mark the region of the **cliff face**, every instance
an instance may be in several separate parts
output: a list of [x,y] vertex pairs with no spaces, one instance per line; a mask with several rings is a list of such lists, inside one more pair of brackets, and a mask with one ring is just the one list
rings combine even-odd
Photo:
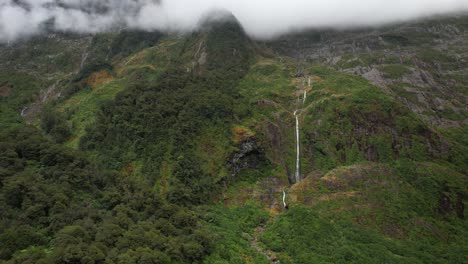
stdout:
[[266,44],[280,55],[289,56],[316,64],[326,65],[343,72],[363,77],[389,94],[395,97],[431,125],[444,128],[451,127],[459,127],[467,124],[466,106],[468,101],[466,90],[468,84],[465,77],[468,61],[468,22],[466,17],[457,17],[428,21],[403,24],[376,29],[364,29],[357,31],[320,31],[288,36]]

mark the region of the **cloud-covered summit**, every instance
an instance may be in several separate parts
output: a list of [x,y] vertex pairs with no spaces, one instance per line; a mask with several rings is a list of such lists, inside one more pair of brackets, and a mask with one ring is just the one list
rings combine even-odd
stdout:
[[308,28],[342,28],[364,26],[372,26],[415,19],[429,16],[468,12],[468,0],[304,0],[0,0],[0,42],[11,41],[19,38],[41,33],[46,30],[92,33],[114,30],[118,28],[134,28],[146,30],[177,31],[191,31],[196,29],[207,14],[212,14],[212,10],[225,10],[235,15],[250,36],[258,38],[269,38],[295,30],[300,30]]

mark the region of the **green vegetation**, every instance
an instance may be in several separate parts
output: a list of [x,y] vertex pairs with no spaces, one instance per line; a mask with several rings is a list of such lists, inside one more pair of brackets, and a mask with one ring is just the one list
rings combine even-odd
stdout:
[[[91,37],[61,36],[60,41],[38,39],[35,43],[19,48],[23,53],[6,57],[23,70],[5,70],[0,73],[0,263],[86,263],[105,264],[136,263],[269,263],[274,259],[289,263],[464,263],[468,233],[466,222],[468,140],[466,126],[443,128],[431,126],[407,107],[408,102],[422,107],[416,89],[424,89],[426,97],[444,97],[446,91],[430,91],[431,75],[437,84],[446,78],[442,73],[436,75],[436,67],[459,70],[452,65],[453,56],[429,47],[411,55],[395,52],[431,37],[425,34],[410,36],[405,33],[382,33],[378,42],[392,52],[344,54],[334,69],[289,58],[278,58],[261,43],[252,43],[234,20],[209,24],[204,31],[185,36],[164,36],[159,33],[125,31],[118,33],[98,34]],[[384,73],[384,78],[391,79],[390,94],[361,77],[344,74],[336,69],[375,66]],[[299,115],[301,147],[301,182],[290,186],[295,164],[294,109]],[[454,107],[430,112],[434,116],[462,122],[464,115],[462,97],[443,102]],[[401,84],[402,76],[427,66],[418,82],[425,88],[404,89],[411,84]],[[456,90],[463,86],[463,72],[453,71],[454,81],[445,83]],[[315,45],[327,38],[323,33],[311,33],[304,38]],[[21,118],[20,111],[34,102],[38,107],[33,115]],[[54,98],[45,100],[44,88],[53,87]],[[357,47],[365,45],[346,38],[342,43]],[[63,70],[44,67],[53,62],[63,66]],[[284,189],[289,210],[283,208],[282,198]]]
[[4,260],[11,259],[11,264],[26,261],[33,263],[101,263],[105,261],[112,263],[139,263],[144,259],[158,263],[186,262],[191,263],[199,261],[211,247],[210,236],[198,223],[195,213],[189,209],[171,204],[158,197],[149,186],[142,185],[123,174],[103,170],[86,159],[83,154],[54,144],[42,137],[34,127],[24,127],[1,136],[1,206],[3,220],[0,229],[4,230],[0,236],[1,245],[0,258]]
[[[58,89],[62,87],[64,83],[68,83],[68,79],[72,71],[77,69],[81,60],[82,50],[82,45],[86,42],[86,38],[75,38],[76,36],[71,35],[61,41],[54,38],[40,37],[36,37],[12,49],[1,50],[2,62],[0,65],[0,98],[0,126],[2,130],[6,129],[12,126],[22,126],[23,118],[19,115],[26,106],[30,106],[33,102],[41,103],[41,95],[40,91],[54,86]],[[35,113],[32,115],[39,115]]]
[[404,36],[400,35],[384,34],[386,35],[382,35],[381,37],[384,41],[393,45],[407,46],[409,43],[410,42],[409,39]]
[[[1,222],[1,245],[8,245],[2,248],[0,258],[11,262],[58,263],[198,263],[212,248],[211,237],[199,223],[199,217],[190,207],[213,197],[214,175],[204,175],[199,159],[194,155],[195,145],[191,142],[209,123],[215,126],[223,125],[232,118],[236,83],[249,67],[249,57],[246,45],[248,41],[236,24],[230,24],[225,27],[214,28],[205,40],[211,57],[207,64],[208,72],[203,76],[196,76],[177,69],[178,64],[165,72],[154,87],[130,75],[131,85],[123,79],[79,91],[58,105],[60,112],[46,107],[42,114],[42,129],[60,144],[69,136],[69,128],[79,135],[80,128],[90,124],[89,133],[82,139],[82,147],[100,153],[97,163],[85,157],[83,152],[70,150],[47,140],[33,126],[2,131],[1,209],[5,220]],[[173,152],[169,152],[172,171],[169,194],[165,195],[155,191],[151,183],[158,179],[159,165],[158,160],[168,144],[177,145]],[[80,82],[103,68],[91,64],[78,75]],[[123,87],[127,88],[113,102],[112,99]],[[106,127],[122,127],[110,134]],[[146,139],[138,145],[133,143],[142,136]],[[96,124],[90,120],[98,110]],[[227,33],[233,38],[218,39]],[[235,46],[239,52],[232,57],[232,51]],[[218,61],[233,61],[219,66]],[[106,133],[105,140],[100,138],[100,133]],[[225,134],[231,134],[228,125]],[[141,134],[148,128],[153,128],[145,134]],[[114,122],[107,122],[112,115]],[[117,156],[113,151],[122,151]],[[138,100],[136,107],[131,107]]]
[[57,143],[62,143],[66,141],[70,137],[71,133],[70,129],[63,114],[55,111],[49,107],[42,110],[41,122],[41,126],[45,133],[49,134]]
[[406,67],[402,65],[398,64],[393,64],[391,65],[387,65],[383,66],[380,68],[383,72],[386,78],[397,79],[398,79],[402,78],[405,74],[409,73],[409,69]]
[[0,116],[1,120],[0,125],[2,131],[12,125],[19,125],[22,121],[20,114],[24,106],[33,102],[33,95],[41,88],[41,82],[32,76],[21,73],[17,73],[10,71],[0,72],[0,85],[1,89],[5,89],[7,94],[9,95],[0,97]]
[[227,208],[220,206],[211,207],[207,212],[203,212],[203,218],[210,230],[215,234],[214,239],[218,242],[214,244],[212,252],[208,257],[204,259],[204,263],[208,264],[229,263],[234,263],[238,264],[247,263],[269,263],[264,256],[253,249],[249,243],[249,239],[254,234],[254,228],[267,222],[268,216],[266,212],[258,205],[250,201],[244,206],[232,208]]
[[159,32],[154,32],[132,31],[121,31],[113,41],[110,48],[110,56],[113,57],[118,55],[125,57],[140,50],[150,47],[156,44],[163,36],[163,34]]
[[57,106],[61,113],[61,114],[67,116],[67,121],[72,128],[73,134],[67,143],[67,145],[77,149],[79,140],[85,133],[85,128],[94,122],[96,114],[101,106],[106,102],[113,100],[117,94],[125,88],[126,80],[124,79],[120,79],[105,83],[93,89],[90,88],[79,91],[70,98]]
[[94,62],[96,63],[89,64],[86,66],[74,77],[73,82],[79,82],[87,78],[93,73],[103,70],[110,71],[114,70],[113,69],[112,65],[106,62]]
[[289,104],[291,94],[295,91],[296,87],[291,84],[288,70],[282,65],[273,60],[261,60],[251,68],[247,75],[243,79],[239,85],[239,88],[243,96],[248,99],[250,104],[253,105],[262,100],[268,100],[285,105]]
[[[385,162],[405,157],[417,160],[425,160],[430,157],[435,159],[444,158],[441,139],[413,114],[409,110],[376,87],[361,78],[343,75],[321,68],[314,68],[314,73],[321,77],[323,81],[314,86],[314,90],[309,96],[311,103],[306,109],[307,114],[304,120],[303,130],[305,134],[303,143],[313,145],[310,154],[316,167],[328,170],[340,164],[351,164],[362,159]],[[318,126],[316,120],[320,120]]]
[[262,241],[270,248],[277,253],[282,263],[302,263],[310,261],[321,263],[454,263],[463,262],[463,248],[466,243],[466,228],[464,228],[463,197],[467,196],[463,187],[463,175],[441,166],[429,163],[414,163],[407,161],[401,161],[391,166],[386,166],[365,163],[336,169],[328,173],[320,179],[314,179],[313,187],[305,192],[298,192],[298,202],[309,201],[309,208],[298,204],[282,215],[262,236]]
[[450,63],[454,61],[454,59],[447,54],[441,51],[429,48],[428,48],[421,50],[419,53],[419,57],[423,60],[429,63],[436,62],[446,63]]
[[455,243],[448,245],[443,245],[439,248],[428,241],[418,241],[417,244],[409,242],[386,238],[373,231],[348,221],[327,219],[314,212],[314,210],[306,207],[295,207],[286,213],[266,232],[262,238],[266,245],[278,253],[281,263],[307,263],[311,262],[320,263],[447,263],[463,263],[463,248]]

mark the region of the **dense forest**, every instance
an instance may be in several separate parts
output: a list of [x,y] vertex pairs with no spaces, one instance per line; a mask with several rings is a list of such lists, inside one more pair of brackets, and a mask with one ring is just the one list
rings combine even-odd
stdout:
[[[194,139],[204,126],[225,125],[230,123],[234,115],[246,115],[245,110],[235,105],[242,102],[235,87],[248,68],[251,59],[248,41],[240,27],[235,22],[213,27],[207,35],[206,41],[211,60],[201,69],[202,74],[189,73],[178,69],[178,60],[174,61],[156,85],[143,80],[136,81],[114,100],[101,107],[95,124],[91,125],[80,142],[80,149],[96,153],[96,160],[91,160],[81,151],[72,150],[59,145],[71,136],[63,113],[57,112],[50,106],[42,112],[42,131],[32,126],[26,126],[2,132],[1,181],[2,200],[1,245],[0,258],[15,263],[118,263],[172,263],[176,262],[197,263],[211,250],[213,241],[210,234],[199,222],[199,216],[190,208],[195,205],[210,201],[221,185],[200,169],[200,162],[194,154]],[[158,171],[164,158],[176,161],[172,165],[172,175],[166,192],[157,192],[155,182],[162,177]],[[79,82],[93,72],[108,67],[104,64],[93,64],[92,68],[88,67],[82,70],[72,82]],[[133,164],[141,161],[142,178],[129,178]],[[119,48],[125,40],[122,36],[113,43]],[[238,54],[234,58],[229,55],[234,51]]]

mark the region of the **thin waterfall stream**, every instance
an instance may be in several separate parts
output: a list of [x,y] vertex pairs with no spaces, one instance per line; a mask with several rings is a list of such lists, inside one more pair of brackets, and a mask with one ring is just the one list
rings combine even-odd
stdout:
[[[299,117],[299,113],[300,109],[296,108],[295,112],[294,110],[295,124],[296,145],[296,161],[295,180],[297,184],[301,179],[300,170],[300,136]],[[304,87],[303,94],[302,105],[306,105],[305,104],[307,97],[307,91]],[[308,87],[311,87],[311,79],[309,76],[308,81]],[[298,96],[298,103],[300,103],[301,102]]]
[[299,136],[300,138],[299,131],[299,123],[298,110],[297,110],[295,112],[294,110],[295,122],[296,146],[296,166],[295,177],[296,183],[300,181],[300,147]]
[[88,57],[89,54],[86,50],[82,55],[80,66],[80,70],[81,69],[83,68],[86,61]]
[[286,203],[286,193],[284,189],[283,192],[283,205],[286,210],[288,207]]

